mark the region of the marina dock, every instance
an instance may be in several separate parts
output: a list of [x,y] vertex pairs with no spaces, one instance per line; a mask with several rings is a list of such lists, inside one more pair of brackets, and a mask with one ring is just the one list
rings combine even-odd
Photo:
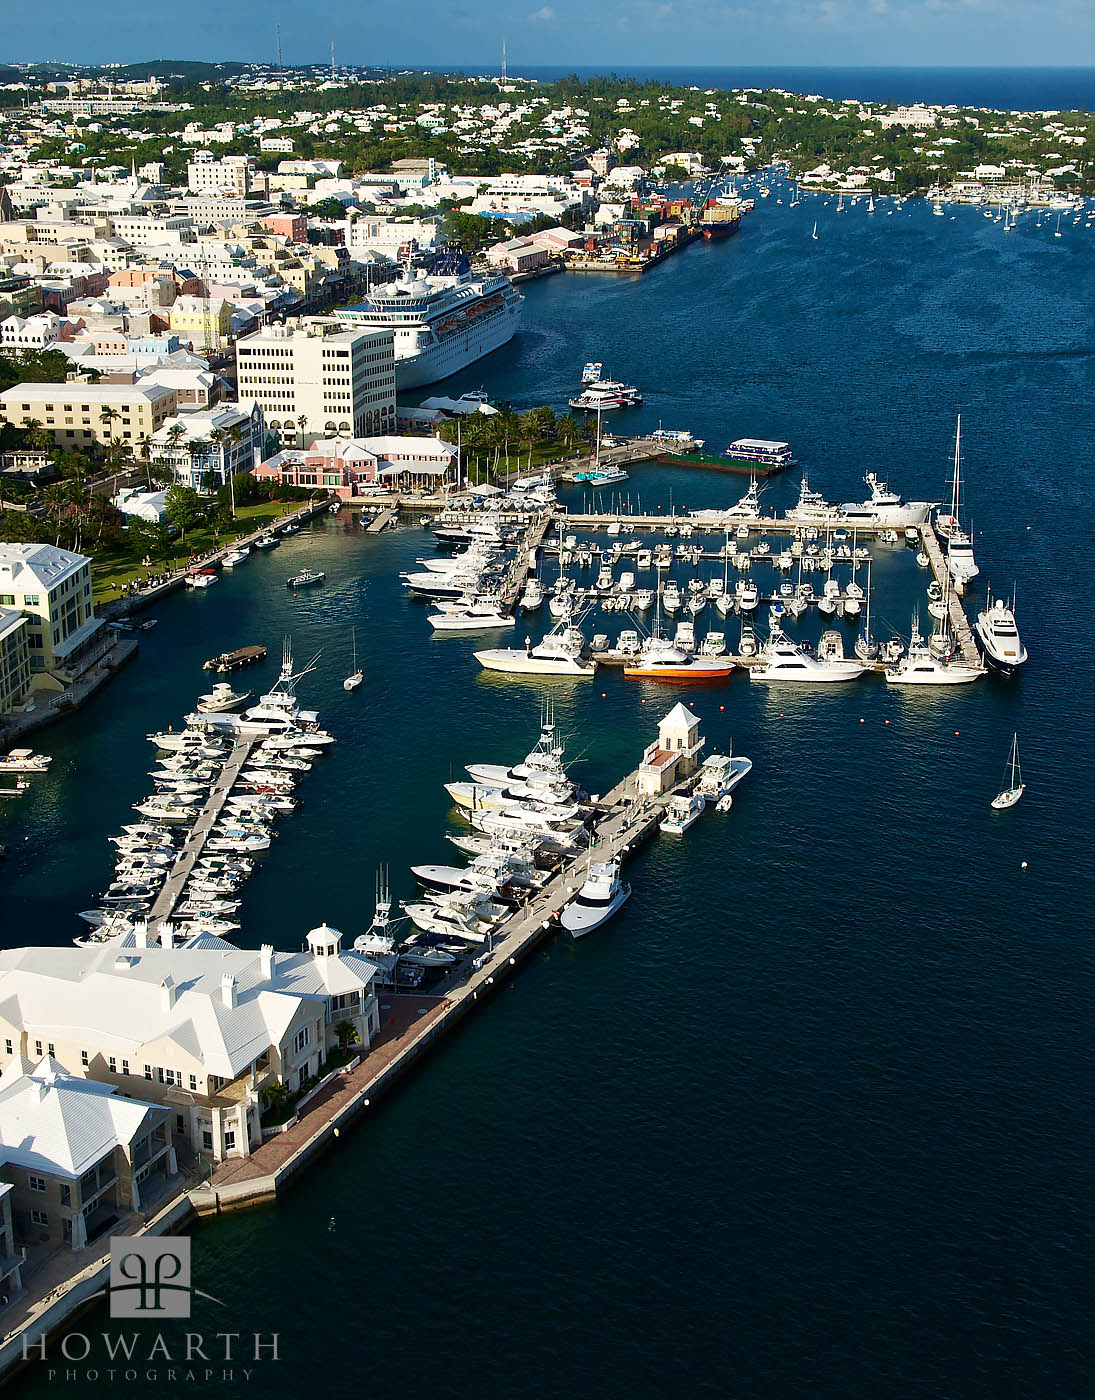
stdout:
[[920,525],[920,535],[924,550],[930,561],[933,574],[937,582],[943,587],[948,601],[949,617],[952,634],[966,665],[981,666],[981,658],[961,600],[961,585],[951,578],[947,563],[934,528],[929,522]]
[[378,534],[387,528],[397,517],[398,509],[394,507],[385,510],[375,516],[365,528],[365,534]]
[[226,800],[257,741],[253,736],[239,739],[210,793],[209,797],[171,871],[149,913],[148,919],[151,929],[170,918],[203,849],[210,832],[220,816]]

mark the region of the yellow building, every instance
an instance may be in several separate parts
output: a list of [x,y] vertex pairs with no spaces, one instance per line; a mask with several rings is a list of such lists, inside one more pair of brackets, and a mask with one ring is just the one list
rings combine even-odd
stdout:
[[20,613],[0,607],[0,714],[11,711],[21,706],[29,696],[31,688],[31,677],[27,630],[27,618]]
[[[0,543],[0,609],[10,609],[22,613],[31,685],[35,690],[60,691],[94,665],[111,648],[112,640],[103,620],[95,616],[92,604],[91,561],[87,557],[44,544],[26,543]],[[5,645],[4,630],[0,622],[0,653]],[[0,710],[3,706],[0,679]]]
[[149,386],[66,382],[62,384],[22,383],[0,393],[0,420],[22,427],[33,420],[52,433],[58,447],[83,448],[94,442],[104,446],[116,439],[134,445],[146,436],[151,437],[177,409],[177,394],[172,388]]
[[169,318],[171,332],[193,345],[195,351],[220,350],[227,345],[231,335],[232,325],[232,308],[225,299],[184,295],[176,298],[170,309]]

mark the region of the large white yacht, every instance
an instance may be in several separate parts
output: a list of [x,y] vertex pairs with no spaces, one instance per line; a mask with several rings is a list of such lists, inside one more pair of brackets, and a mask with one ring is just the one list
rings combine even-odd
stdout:
[[336,317],[350,327],[394,332],[396,386],[398,393],[449,377],[507,343],[519,328],[523,298],[506,276],[496,273],[473,273],[465,267],[451,275],[413,271],[408,263],[402,278],[377,287],[362,303],[335,311]]
[[760,653],[763,665],[750,667],[750,681],[767,682],[828,683],[852,680],[863,674],[866,666],[835,654],[835,646],[831,642],[826,655],[815,655],[804,646],[796,643],[778,628],[774,628]]
[[820,493],[811,489],[805,473],[800,483],[800,492],[799,499],[795,506],[785,512],[785,518],[793,521],[818,523],[836,519],[840,513],[840,508],[827,502]]
[[897,685],[949,685],[970,683],[984,677],[984,668],[968,666],[962,662],[939,655],[924,640],[914,619],[908,652],[904,657],[886,668],[886,683]]
[[513,781],[523,781],[533,776],[545,779],[565,779],[562,763],[563,748],[556,743],[553,710],[546,709],[543,716],[540,733],[536,746],[519,764],[509,767],[504,765],[478,764],[467,765],[466,770],[474,782],[507,784]]
[[578,629],[565,625],[554,629],[534,646],[529,642],[522,648],[484,650],[474,653],[476,658],[485,669],[522,674],[548,674],[574,676],[593,676],[597,662],[582,657],[584,638]]
[[1027,660],[1028,653],[1019,636],[1013,609],[1003,600],[997,600],[978,614],[975,626],[983,647],[985,657],[989,664],[1006,673],[1012,673]]
[[871,500],[858,503],[845,503],[840,506],[839,511],[842,523],[855,525],[859,523],[903,527],[921,524],[928,519],[932,510],[939,502],[913,501],[907,502],[898,494],[888,490],[886,483],[879,480],[875,472],[868,472],[864,478],[871,491]]

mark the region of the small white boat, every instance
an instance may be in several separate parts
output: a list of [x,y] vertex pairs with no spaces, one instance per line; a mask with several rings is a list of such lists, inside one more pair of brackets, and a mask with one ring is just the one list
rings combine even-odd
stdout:
[[244,563],[249,559],[251,551],[249,546],[243,546],[229,552],[223,556],[222,563],[223,567],[231,569]]
[[352,673],[343,680],[343,687],[346,692],[353,692],[364,682],[364,672],[357,666],[356,651],[356,628],[352,628]]
[[1020,799],[1025,789],[1018,757],[1017,734],[1014,734],[1008,763],[1005,769],[1005,786],[990,804],[993,809],[1000,810],[1014,806]]
[[700,818],[706,808],[706,800],[698,791],[686,795],[680,794],[672,796],[665,810],[665,815],[659,824],[659,829],[667,834],[682,835]]
[[201,570],[187,575],[184,581],[186,586],[190,588],[201,589],[207,588],[219,581],[216,573],[211,570]]
[[50,756],[35,754],[30,748],[15,748],[10,751],[8,755],[0,758],[0,773],[9,772],[41,773],[47,771],[49,764],[53,761]]

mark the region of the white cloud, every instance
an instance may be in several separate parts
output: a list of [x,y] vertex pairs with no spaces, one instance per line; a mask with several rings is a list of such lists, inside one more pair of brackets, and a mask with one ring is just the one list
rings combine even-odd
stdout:
[[548,23],[552,21],[556,18],[556,11],[551,5],[546,5],[528,15],[529,22],[538,23]]

